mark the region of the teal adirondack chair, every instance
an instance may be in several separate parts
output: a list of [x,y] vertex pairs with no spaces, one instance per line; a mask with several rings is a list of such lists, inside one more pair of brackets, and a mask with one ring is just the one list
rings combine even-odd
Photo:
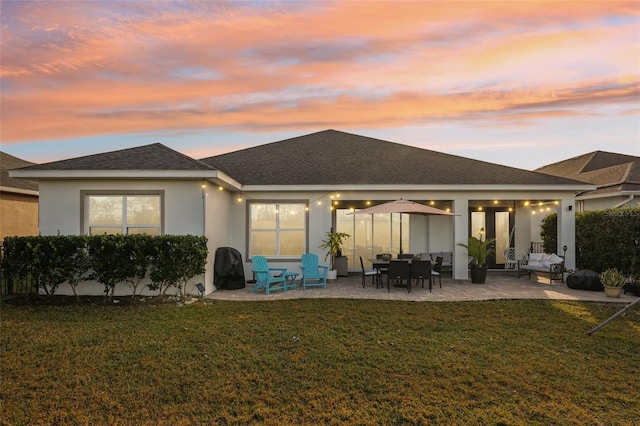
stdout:
[[256,280],[256,284],[250,290],[250,292],[254,292],[259,289],[264,288],[267,295],[269,294],[271,290],[281,290],[286,291],[287,289],[286,279],[287,275],[286,268],[269,268],[267,259],[262,256],[253,256],[252,259],[254,279]]
[[302,275],[301,282],[303,289],[312,286],[317,286],[325,288],[327,287],[326,277],[329,267],[327,266],[319,265],[318,256],[312,253],[306,253],[301,258],[301,263]]

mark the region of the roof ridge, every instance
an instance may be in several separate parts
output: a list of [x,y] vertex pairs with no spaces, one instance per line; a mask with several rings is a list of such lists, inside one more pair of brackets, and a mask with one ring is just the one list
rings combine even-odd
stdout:
[[156,145],[156,144],[162,149],[167,150],[165,151],[176,153],[186,159],[196,163],[212,170],[216,170],[213,167],[205,163],[198,159],[196,159],[181,152],[173,149],[161,143],[157,142],[156,143],[150,144],[148,145]]

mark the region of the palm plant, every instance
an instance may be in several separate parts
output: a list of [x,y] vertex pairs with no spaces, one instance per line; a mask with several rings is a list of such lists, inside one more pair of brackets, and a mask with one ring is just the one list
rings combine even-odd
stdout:
[[467,244],[462,243],[456,244],[467,249],[468,255],[472,259],[471,266],[476,267],[481,267],[485,266],[487,257],[494,252],[493,243],[495,240],[495,238],[490,238],[483,241],[475,237],[471,236],[468,240]]
[[331,267],[330,269],[334,270],[334,260],[338,253],[341,252],[344,240],[350,237],[350,235],[346,233],[342,232],[335,232],[332,230],[326,233],[326,237],[323,241],[319,248],[325,250],[325,261],[330,257],[330,263]]

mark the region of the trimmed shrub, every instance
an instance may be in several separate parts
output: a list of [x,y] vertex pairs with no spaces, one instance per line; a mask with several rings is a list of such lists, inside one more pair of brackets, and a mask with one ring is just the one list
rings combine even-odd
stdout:
[[132,298],[138,292],[141,281],[150,271],[153,282],[149,287],[153,289],[160,289],[160,294],[165,294],[167,289],[172,286],[181,291],[184,298],[188,280],[205,272],[206,262],[208,254],[206,237],[189,235],[169,236],[117,235],[82,236],[45,236],[11,237],[5,238],[0,270],[3,280],[9,280],[13,283],[33,283],[33,287],[23,293],[38,292],[53,296],[61,283],[68,283],[77,297],[76,288],[86,280],[93,279],[104,285],[104,297],[112,298],[117,283],[127,283],[132,291]]
[[610,268],[616,268],[626,274],[637,275],[640,271],[640,208],[631,208],[609,209],[593,211],[580,212],[576,214],[576,267],[583,269],[588,269],[600,272]]

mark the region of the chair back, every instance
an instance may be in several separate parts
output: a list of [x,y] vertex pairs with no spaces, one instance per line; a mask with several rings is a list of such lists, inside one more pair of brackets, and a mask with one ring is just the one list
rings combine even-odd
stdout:
[[437,272],[442,272],[442,268],[443,258],[442,256],[437,256],[436,258],[436,262],[433,269]]
[[327,274],[320,272],[319,258],[316,254],[312,253],[306,253],[301,256],[301,268],[305,277],[310,279],[315,278],[323,277]]
[[256,281],[262,281],[267,280],[270,276],[268,262],[266,258],[262,256],[252,256],[253,271],[255,275]]
[[361,268],[364,275],[365,271],[365,270],[362,257],[361,256],[359,257],[361,266]]
[[410,263],[402,260],[391,260],[389,264],[388,273],[388,278],[390,279],[407,280],[411,279],[411,274]]
[[415,254],[410,254],[400,253],[402,254],[398,254],[398,259],[403,260],[412,259],[414,255]]
[[411,264],[411,274],[413,279],[429,279],[431,272],[431,261],[427,260],[421,260],[417,261],[413,260]]

